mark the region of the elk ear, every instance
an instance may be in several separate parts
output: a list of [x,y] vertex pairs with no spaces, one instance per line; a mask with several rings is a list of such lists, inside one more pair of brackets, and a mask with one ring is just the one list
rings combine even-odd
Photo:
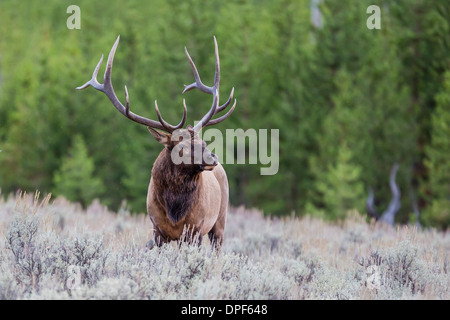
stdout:
[[150,127],[148,127],[148,128],[150,132],[156,140],[157,141],[162,144],[166,147],[169,147],[171,143],[171,135],[167,133],[163,132],[157,131]]

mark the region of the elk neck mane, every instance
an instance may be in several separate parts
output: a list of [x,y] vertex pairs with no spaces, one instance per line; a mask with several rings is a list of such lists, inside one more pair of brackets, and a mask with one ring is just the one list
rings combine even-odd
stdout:
[[169,150],[165,148],[158,157],[155,162],[152,171],[152,176],[154,183],[154,196],[161,210],[165,211],[172,222],[175,223],[181,220],[197,202],[199,198],[199,189],[201,182],[201,172],[193,170],[188,167],[177,166],[172,162]]

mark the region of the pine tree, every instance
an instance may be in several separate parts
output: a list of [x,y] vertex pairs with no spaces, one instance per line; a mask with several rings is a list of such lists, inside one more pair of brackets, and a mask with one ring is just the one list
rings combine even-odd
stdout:
[[54,180],[54,193],[57,195],[63,196],[72,201],[79,201],[84,206],[88,205],[97,197],[101,196],[105,189],[102,182],[94,173],[94,164],[93,159],[89,157],[86,145],[81,135],[76,135],[73,140],[73,143],[68,155],[64,158],[63,158],[60,169],[55,173]]
[[426,224],[443,228],[447,228],[450,224],[450,163],[449,159],[450,149],[450,70],[445,73],[443,90],[436,96],[436,101],[437,105],[431,117],[431,143],[426,149],[427,158],[425,164],[429,171],[429,179],[428,183],[430,194],[430,206],[425,210],[423,218]]
[[356,209],[360,212],[362,211],[364,202],[364,186],[361,180],[362,171],[360,166],[354,162],[352,152],[345,143],[338,147],[338,155],[335,164],[329,164],[327,171],[322,173],[317,183],[317,190],[322,194],[324,205],[325,217],[333,219],[341,219],[345,218],[347,211],[352,209]]

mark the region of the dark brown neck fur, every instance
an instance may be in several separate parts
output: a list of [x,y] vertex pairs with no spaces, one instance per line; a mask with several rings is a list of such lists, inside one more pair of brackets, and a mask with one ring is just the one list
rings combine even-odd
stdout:
[[154,184],[154,197],[162,210],[166,212],[171,221],[175,223],[182,219],[190,210],[198,200],[199,186],[201,182],[201,172],[193,166],[175,165],[171,159],[169,149],[164,149],[157,158],[153,166],[152,173],[152,177]]

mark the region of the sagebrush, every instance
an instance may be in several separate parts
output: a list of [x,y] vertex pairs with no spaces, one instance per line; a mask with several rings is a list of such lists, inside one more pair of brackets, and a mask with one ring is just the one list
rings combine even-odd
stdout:
[[[0,203],[0,299],[448,299],[450,283],[448,264],[448,254],[450,250],[450,238],[448,234],[431,230],[419,231],[413,227],[403,226],[396,229],[367,222],[357,212],[349,213],[344,221],[334,224],[310,217],[299,218],[269,219],[256,210],[234,209],[230,211],[222,253],[214,252],[206,238],[201,247],[172,243],[146,250],[145,243],[153,237],[151,221],[144,215],[131,215],[124,203],[118,213],[111,212],[96,202],[86,210],[63,199],[57,199],[50,204],[48,197],[40,201],[35,197],[9,197]],[[375,288],[370,282],[370,266],[377,266],[378,278]]]

